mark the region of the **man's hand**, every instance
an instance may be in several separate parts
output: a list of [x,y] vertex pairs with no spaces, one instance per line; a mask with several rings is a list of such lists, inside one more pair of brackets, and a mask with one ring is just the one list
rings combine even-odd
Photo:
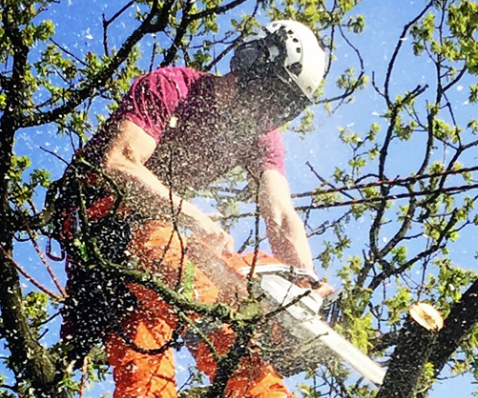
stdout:
[[317,285],[319,286],[314,288],[314,292],[316,293],[323,298],[327,297],[328,296],[334,292],[334,291],[333,287],[329,284],[324,282],[322,282]]
[[231,235],[228,233],[206,215],[202,215],[196,219],[192,228],[194,236],[199,240],[204,243],[218,254],[222,255],[234,253],[234,241]]
[[319,295],[323,298],[327,297],[329,295],[334,292],[333,287],[329,284],[325,282],[318,282],[312,283],[310,277],[301,275],[296,277],[295,276],[293,283],[298,286],[304,288],[309,288]]

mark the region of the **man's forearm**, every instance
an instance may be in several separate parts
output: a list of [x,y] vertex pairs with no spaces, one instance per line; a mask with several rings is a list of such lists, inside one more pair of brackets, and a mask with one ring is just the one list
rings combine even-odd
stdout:
[[124,199],[127,205],[135,211],[150,217],[162,217],[178,223],[182,226],[191,227],[199,220],[207,216],[191,203],[183,199],[174,193],[167,187],[150,171],[143,165],[131,163],[123,164],[105,168],[107,173],[120,187],[124,188]]
[[105,155],[104,161],[102,165],[103,171],[110,176],[117,185],[122,188],[124,204],[128,206],[136,212],[148,217],[164,219],[183,227],[189,228],[197,238],[208,242],[218,250],[222,249],[228,251],[233,250],[233,240],[231,236],[194,205],[175,194],[152,173],[145,165],[156,149],[156,141],[143,130],[132,122],[125,120],[116,126],[117,130],[113,140]]
[[265,220],[269,241],[274,255],[282,261],[293,266],[307,269],[314,272],[311,251],[308,242],[303,223],[295,210],[292,202],[289,188],[285,177],[276,170],[264,170],[259,181],[260,197],[260,204],[261,214]]
[[267,233],[272,250],[275,256],[282,261],[295,267],[307,269],[315,273],[312,261],[311,252],[302,222],[296,213],[283,217],[278,220],[266,220]]

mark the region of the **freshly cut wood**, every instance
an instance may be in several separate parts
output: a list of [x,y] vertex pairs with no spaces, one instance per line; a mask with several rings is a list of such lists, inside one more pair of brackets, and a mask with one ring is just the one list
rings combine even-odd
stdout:
[[431,305],[426,303],[417,303],[410,307],[409,313],[412,319],[421,326],[427,330],[431,332],[438,332],[443,328],[444,324],[444,319],[440,312]]

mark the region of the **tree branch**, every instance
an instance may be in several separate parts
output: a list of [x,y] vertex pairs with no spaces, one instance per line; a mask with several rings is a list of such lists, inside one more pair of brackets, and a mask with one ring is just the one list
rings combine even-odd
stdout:
[[8,195],[9,182],[8,175],[10,169],[13,152],[13,139],[16,131],[21,124],[24,89],[25,85],[25,74],[29,49],[22,39],[20,28],[10,18],[13,13],[6,9],[2,14],[3,28],[12,45],[13,59],[13,69],[6,92],[8,106],[0,119],[0,221],[0,243],[2,250],[0,254],[0,275],[2,279],[0,286],[0,301],[3,324],[3,334],[8,343],[8,347],[11,352],[12,365],[19,370],[18,376],[28,380],[33,390],[43,398],[51,398],[64,397],[64,393],[58,389],[56,382],[57,370],[51,358],[45,348],[41,346],[35,338],[29,326],[28,319],[23,307],[22,293],[18,272],[10,260],[12,251],[14,229]]
[[394,65],[399,52],[403,42],[402,38],[406,36],[408,29],[422,17],[429,8],[433,5],[433,1],[430,1],[427,5],[419,14],[419,15],[407,24],[405,25],[395,48],[388,67],[384,85],[385,90],[384,95],[387,102],[390,107],[391,103],[389,93],[389,88],[390,80]]
[[[470,168],[453,169],[449,166],[446,170],[440,172],[409,176],[411,177],[398,177],[393,179],[379,180],[366,183],[361,183],[353,185],[346,185],[339,187],[335,187],[326,181],[322,181],[332,187],[328,189],[322,189],[320,188],[313,191],[296,194],[292,194],[292,198],[299,198],[345,192],[353,190],[356,190],[373,187],[379,187],[383,185],[393,186],[404,185],[422,180],[446,176],[463,174],[471,172],[478,171],[478,166],[468,167]],[[478,142],[472,142],[473,146],[478,145]]]
[[174,40],[172,44],[168,50],[160,66],[163,67],[171,64],[175,57],[180,46],[181,42],[183,38],[187,32],[187,28],[192,21],[190,14],[189,14],[194,3],[193,1],[187,1],[182,15],[181,21],[177,30]]
[[145,34],[164,30],[168,23],[167,13],[170,11],[174,0],[169,0],[165,2],[158,18],[158,23],[152,23],[157,10],[158,0],[155,0],[150,12],[139,28],[134,31],[123,44],[123,45],[108,65],[85,83],[81,84],[79,89],[70,90],[66,92],[71,99],[63,105],[47,112],[38,112],[29,117],[24,117],[20,124],[20,127],[30,127],[50,123],[71,112],[86,99],[92,97],[99,89],[103,87],[112,76],[119,66],[126,60],[134,46],[139,42]]
[[191,15],[190,16],[191,21],[197,20],[200,19],[205,18],[214,14],[222,14],[230,10],[247,1],[248,0],[235,0],[223,6],[218,6],[211,8],[205,10]]
[[62,302],[62,297],[57,295],[41,284],[32,276],[21,266],[5,251],[3,247],[0,246],[0,250],[5,258],[9,260],[12,265],[31,283],[40,290],[42,291],[53,299],[58,302]]

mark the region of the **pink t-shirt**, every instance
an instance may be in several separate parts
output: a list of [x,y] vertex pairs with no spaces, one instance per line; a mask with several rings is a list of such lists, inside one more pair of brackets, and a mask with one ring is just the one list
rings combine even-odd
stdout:
[[242,166],[247,169],[274,169],[285,175],[284,150],[280,134],[277,129],[270,131],[261,126],[261,121],[251,121],[246,129],[239,128],[224,116],[218,115],[210,105],[214,100],[213,75],[184,67],[167,67],[158,69],[135,80],[129,92],[123,99],[116,113],[113,117],[117,119],[128,119],[140,127],[155,140],[158,145],[154,155],[146,165],[162,180],[169,181],[175,187],[203,188],[235,167]]

